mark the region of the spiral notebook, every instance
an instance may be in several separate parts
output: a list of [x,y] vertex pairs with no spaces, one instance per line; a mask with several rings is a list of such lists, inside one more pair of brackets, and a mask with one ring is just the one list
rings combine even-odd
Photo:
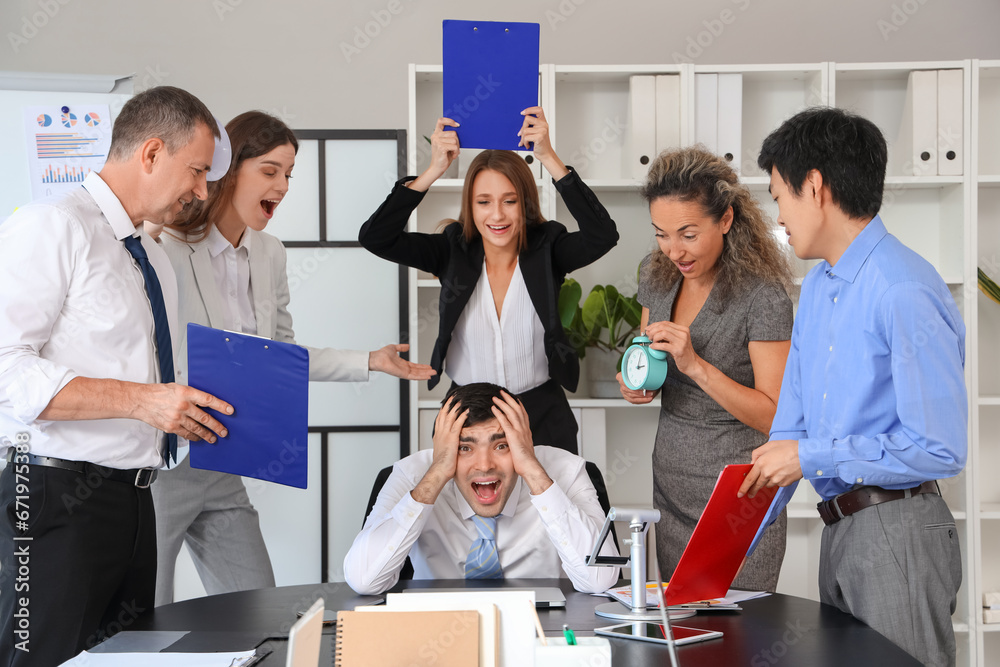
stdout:
[[480,664],[480,616],[478,611],[395,611],[368,609],[364,611],[340,611],[337,618],[336,645],[334,665],[340,667],[376,666],[381,667],[466,667]]

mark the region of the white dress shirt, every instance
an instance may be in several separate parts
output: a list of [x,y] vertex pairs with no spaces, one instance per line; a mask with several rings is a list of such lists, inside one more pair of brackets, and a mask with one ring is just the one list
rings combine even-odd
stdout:
[[548,360],[545,353],[544,340],[544,328],[532,303],[518,263],[512,275],[503,303],[501,317],[497,317],[495,304],[484,260],[482,272],[468,303],[457,321],[446,359],[446,372],[457,384],[464,385],[476,382],[491,382],[518,394],[537,387],[549,380]]
[[242,235],[238,246],[234,247],[223,235],[215,225],[211,225],[207,241],[213,269],[225,312],[225,329],[253,335],[257,335],[257,326],[253,303],[253,287],[250,280],[250,259],[252,234],[246,231]]
[[64,195],[43,199],[19,208],[0,228],[0,456],[5,456],[10,443],[1,439],[27,432],[31,453],[98,464],[121,469],[162,466],[159,431],[143,422],[127,419],[51,421],[37,419],[53,398],[74,377],[109,378],[140,383],[157,383],[159,374],[152,312],[141,271],[121,240],[128,236],[139,236],[161,285],[173,343],[177,347],[177,286],[168,258],[152,239],[133,225],[117,197],[99,176],[92,172],[80,188]]
[[[411,560],[415,579],[464,579],[467,554],[479,534],[471,518],[475,514],[452,480],[447,483],[432,506],[416,502],[411,494],[432,463],[433,450],[422,450],[397,462],[382,489],[361,533],[357,536],[344,561],[345,580],[359,594],[377,594],[394,586],[408,554]],[[520,477],[498,518],[496,541],[504,578],[570,578],[578,591],[603,592],[618,580],[618,567],[588,567],[585,562],[603,525],[604,515],[582,458],[554,447],[536,446],[536,456],[554,483],[544,492],[534,497]],[[618,555],[609,538],[600,552],[605,555]]]

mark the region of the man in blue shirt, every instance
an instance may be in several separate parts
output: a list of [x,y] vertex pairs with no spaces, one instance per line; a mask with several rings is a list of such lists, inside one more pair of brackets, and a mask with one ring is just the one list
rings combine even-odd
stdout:
[[823,260],[804,279],[787,364],[769,441],[753,452],[754,466],[739,492],[753,494],[764,486],[794,486],[801,477],[810,480],[823,500],[817,507],[824,521],[819,573],[821,600],[859,618],[927,665],[954,665],[955,642],[951,619],[962,574],[957,529],[935,481],[961,472],[967,455],[967,402],[963,371],[965,327],[948,288],[931,264],[888,234],[880,216],[887,157],[886,142],[872,122],[835,108],[813,108],[795,115],[765,139],[757,164],[771,175],[770,191],[779,208],[779,219],[798,258]]

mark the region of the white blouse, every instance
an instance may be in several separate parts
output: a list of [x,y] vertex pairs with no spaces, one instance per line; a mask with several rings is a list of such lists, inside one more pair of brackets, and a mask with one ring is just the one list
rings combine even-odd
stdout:
[[223,235],[215,225],[211,225],[207,241],[214,275],[225,311],[225,329],[253,335],[257,335],[257,326],[253,301],[253,293],[250,278],[249,253],[253,251],[251,247],[251,234],[245,231],[237,247],[233,246]]
[[538,387],[549,379],[548,362],[544,347],[544,328],[530,299],[519,264],[515,268],[503,302],[501,315],[498,319],[484,260],[482,272],[469,301],[458,320],[446,355],[446,372],[459,386],[475,382],[490,382],[501,386],[516,394]]

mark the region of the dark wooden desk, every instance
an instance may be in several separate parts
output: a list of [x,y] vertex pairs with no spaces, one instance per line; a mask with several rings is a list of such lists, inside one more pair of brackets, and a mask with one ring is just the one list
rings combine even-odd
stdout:
[[[742,603],[743,612],[705,612],[677,624],[723,631],[723,639],[677,648],[680,661],[685,667],[692,665],[767,667],[772,665],[795,666],[905,667],[919,663],[866,625],[832,607],[801,598],[778,594]],[[281,640],[296,618],[295,611],[305,609],[319,596],[326,598],[329,608],[351,608],[359,601],[344,583],[266,589],[201,598],[159,607],[140,616],[128,630],[189,630],[194,631],[170,650],[243,650],[271,637],[268,645],[275,652],[261,663],[268,666],[284,664],[285,642]],[[617,623],[594,615],[593,607],[608,600],[574,591],[569,580],[507,580],[510,586],[558,586],[566,593],[566,609],[538,610],[546,635],[561,635],[562,625],[567,624],[582,636],[592,635],[594,628]],[[614,666],[639,667],[670,664],[666,648],[634,640],[610,639]],[[403,581],[393,591],[408,587],[482,588],[491,582],[461,581]],[[319,665],[332,665],[333,631],[327,629]]]

